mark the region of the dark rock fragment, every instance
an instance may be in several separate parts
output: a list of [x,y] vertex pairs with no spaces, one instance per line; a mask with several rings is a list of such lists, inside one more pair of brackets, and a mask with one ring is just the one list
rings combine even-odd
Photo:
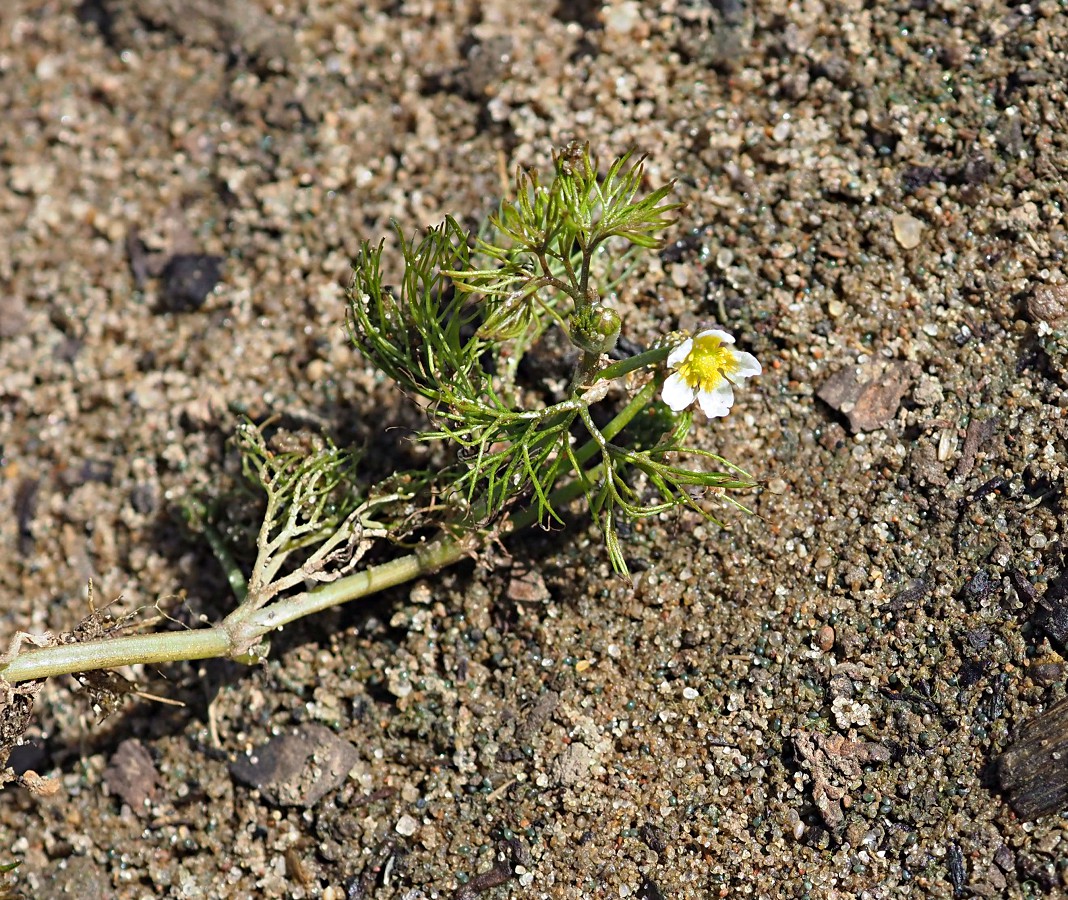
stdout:
[[978,609],[987,600],[997,593],[1000,589],[1000,582],[985,569],[979,569],[964,586],[961,592],[962,598],[968,605],[969,609]]
[[18,550],[23,557],[27,557],[33,552],[34,544],[33,521],[36,514],[40,482],[37,478],[22,478],[16,488],[14,500],[14,511],[18,534]]
[[1016,861],[1012,850],[1007,845],[1003,844],[994,852],[993,862],[1004,873],[1014,872],[1016,867]]
[[664,895],[657,883],[646,876],[644,876],[638,890],[637,896],[638,900],[664,900]]
[[1033,681],[1044,686],[1051,686],[1061,679],[1064,674],[1064,667],[1060,662],[1054,661],[1044,662],[1040,661],[1032,664],[1028,669],[1028,674]]
[[1036,322],[1043,321],[1050,323],[1058,322],[1068,316],[1068,284],[1058,284],[1039,287],[1035,289],[1027,300],[1027,311],[1031,320]]
[[165,309],[174,312],[190,312],[200,308],[219,282],[222,274],[223,257],[212,255],[191,253],[174,255],[165,266],[161,275],[161,299]]
[[952,842],[947,849],[947,855],[949,867],[949,873],[955,897],[962,895],[965,886],[966,874],[963,854],[959,846]]
[[967,476],[973,468],[978,451],[995,433],[997,421],[996,417],[985,419],[972,419],[968,427],[960,459],[957,464],[955,474],[959,476]]
[[472,877],[468,883],[460,888],[454,896],[454,900],[473,900],[479,895],[493,888],[506,884],[515,874],[516,867],[521,865],[527,868],[530,864],[530,853],[516,838],[497,841],[497,863],[490,869]]
[[834,409],[846,416],[853,433],[879,429],[895,415],[905,394],[918,373],[918,368],[914,363],[898,360],[873,360],[862,365],[845,367],[827,379],[817,392],[817,396]]
[[931,587],[923,578],[914,578],[891,599],[890,609],[897,616],[906,609],[922,600],[930,593]]
[[1020,730],[1015,742],[996,759],[994,765],[998,780],[1009,804],[1021,819],[1028,821],[1065,809],[1068,805],[1068,765],[1064,764],[1068,756],[1068,701],[1062,701],[1027,723]]
[[982,153],[976,153],[969,158],[960,171],[960,181],[967,186],[977,186],[990,180],[994,173],[993,165]]
[[1063,572],[1050,582],[1044,595],[1040,595],[1031,583],[1018,570],[1011,570],[1009,574],[1020,600],[1033,604],[1031,622],[1051,639],[1063,647],[1068,649],[1068,570]]
[[644,843],[657,854],[663,853],[669,842],[664,830],[650,823],[644,823],[639,830],[639,836]]
[[231,775],[240,783],[259,790],[265,801],[276,806],[312,807],[327,794],[340,787],[359,758],[358,750],[349,742],[337,736],[324,726],[309,722],[289,734],[273,738],[262,745],[252,755],[238,758],[230,766]]
[[137,814],[142,815],[146,812],[146,806],[156,795],[159,777],[153,758],[137,739],[128,739],[121,742],[104,774],[104,781],[111,793],[117,796]]
[[1051,598],[1049,590],[1043,600],[1043,605],[1037,610],[1033,620],[1048,636],[1063,647],[1068,647],[1068,604],[1063,596]]

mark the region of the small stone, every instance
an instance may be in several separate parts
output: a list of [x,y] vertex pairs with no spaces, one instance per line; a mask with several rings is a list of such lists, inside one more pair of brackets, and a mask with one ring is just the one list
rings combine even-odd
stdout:
[[156,795],[159,777],[153,758],[137,739],[128,739],[121,742],[104,774],[104,780],[110,792],[120,798],[138,815],[144,814],[147,806]]
[[905,394],[920,371],[916,363],[900,360],[874,360],[859,366],[848,366],[835,373],[823,383],[817,392],[818,398],[846,416],[853,432],[870,431],[880,428],[895,415]]
[[387,686],[389,692],[399,699],[403,699],[412,693],[413,688],[408,671],[401,668],[391,668],[387,670],[388,677]]
[[9,339],[17,336],[25,331],[29,320],[27,307],[24,298],[18,295],[5,292],[0,298],[0,339]]
[[822,652],[828,652],[833,648],[836,636],[834,628],[829,625],[824,625],[819,630],[817,636],[817,645]]
[[606,31],[611,34],[622,35],[627,35],[635,29],[641,20],[640,4],[632,2],[624,2],[609,7],[604,18],[604,26]]
[[535,568],[517,572],[512,578],[507,589],[507,595],[510,600],[519,603],[543,603],[550,599],[551,595],[540,573]]
[[582,782],[588,777],[591,767],[596,763],[596,755],[588,746],[580,742],[575,742],[569,746],[552,762],[551,769],[554,781],[561,786],[572,786]]
[[993,861],[1001,871],[1006,873],[1014,871],[1016,867],[1016,861],[1012,850],[1006,845],[1002,844],[994,853]]
[[847,697],[836,697],[832,702],[832,711],[839,729],[847,730],[855,726],[865,727],[871,724],[871,710],[870,706]]
[[56,168],[53,164],[39,163],[12,166],[9,173],[9,186],[16,194],[44,194],[51,188],[56,176]]
[[163,269],[161,291],[163,306],[170,312],[189,312],[197,310],[202,306],[221,278],[223,257],[204,254],[175,254]]
[[360,756],[354,745],[336,735],[325,726],[309,723],[291,733],[275,737],[258,747],[251,755],[240,757],[230,765],[231,774],[238,782],[259,790],[266,803],[277,806],[312,807],[329,793],[341,786]]
[[798,813],[795,809],[790,809],[787,813],[785,819],[786,828],[791,832],[795,840],[800,841],[803,837],[805,830],[805,824],[802,822]]
[[424,605],[429,604],[433,599],[433,593],[428,582],[424,581],[418,581],[412,588],[409,594],[409,601],[415,604]]
[[313,359],[307,365],[305,371],[307,379],[313,383],[322,381],[326,376],[328,369],[327,363],[319,359]]
[[419,827],[418,821],[410,815],[405,814],[400,817],[396,824],[395,829],[398,834],[406,837],[410,837],[415,834]]
[[909,460],[916,483],[932,485],[938,487],[948,484],[949,478],[944,464],[939,461],[935,447],[929,443],[921,443],[914,446],[910,454]]
[[1068,283],[1064,284],[1050,285],[1036,288],[1027,301],[1027,310],[1031,321],[1053,323],[1068,317]]
[[926,374],[921,376],[913,394],[913,400],[922,407],[932,407],[944,402],[944,392],[938,379]]
[[892,225],[895,238],[904,249],[915,249],[921,242],[924,225],[922,221],[907,213],[901,213],[894,216],[892,220]]
[[1044,686],[1051,686],[1061,679],[1064,673],[1064,666],[1057,662],[1039,662],[1034,664],[1028,669],[1028,673],[1031,679],[1037,683]]

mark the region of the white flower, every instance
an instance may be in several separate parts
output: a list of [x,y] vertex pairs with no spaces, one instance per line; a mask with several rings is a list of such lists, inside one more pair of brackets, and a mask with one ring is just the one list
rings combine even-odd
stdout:
[[667,359],[667,366],[675,370],[665,381],[662,394],[664,402],[674,411],[681,411],[696,400],[701,409],[709,418],[726,416],[734,402],[733,387],[739,386],[744,379],[761,374],[763,368],[753,355],[733,348],[734,337],[722,330],[708,329],[686,340],[673,350]]

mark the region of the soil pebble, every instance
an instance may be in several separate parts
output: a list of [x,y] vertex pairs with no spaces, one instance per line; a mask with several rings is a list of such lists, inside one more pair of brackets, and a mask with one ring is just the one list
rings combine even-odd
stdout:
[[159,777],[154,760],[142,743],[135,739],[128,739],[120,743],[104,774],[104,782],[111,793],[119,797],[136,813],[140,815],[145,814],[147,805],[155,798],[159,781]]
[[856,366],[848,366],[835,373],[822,384],[817,393],[818,397],[834,409],[845,415],[853,432],[871,431],[882,427],[896,414],[902,400],[918,373],[915,364],[899,360],[875,360]]
[[338,789],[344,782],[349,772],[359,759],[359,751],[350,743],[340,738],[323,725],[306,724],[288,734],[277,736],[258,747],[254,752],[231,763],[230,770],[236,781],[259,791],[265,802],[277,806],[312,807],[330,792]]

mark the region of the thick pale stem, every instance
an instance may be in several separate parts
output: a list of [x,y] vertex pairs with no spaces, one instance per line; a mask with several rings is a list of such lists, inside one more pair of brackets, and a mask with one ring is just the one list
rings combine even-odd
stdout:
[[231,638],[222,626],[212,628],[152,635],[137,635],[67,644],[22,652],[0,672],[0,676],[10,683],[40,679],[58,675],[139,664],[154,664],[228,656],[231,649]]
[[305,593],[279,601],[248,615],[248,611],[239,609],[224,622],[231,630],[237,647],[251,647],[265,634],[303,617],[395,586],[454,564],[475,550],[481,542],[479,535],[469,535],[461,538],[434,541],[408,555],[353,574]]

